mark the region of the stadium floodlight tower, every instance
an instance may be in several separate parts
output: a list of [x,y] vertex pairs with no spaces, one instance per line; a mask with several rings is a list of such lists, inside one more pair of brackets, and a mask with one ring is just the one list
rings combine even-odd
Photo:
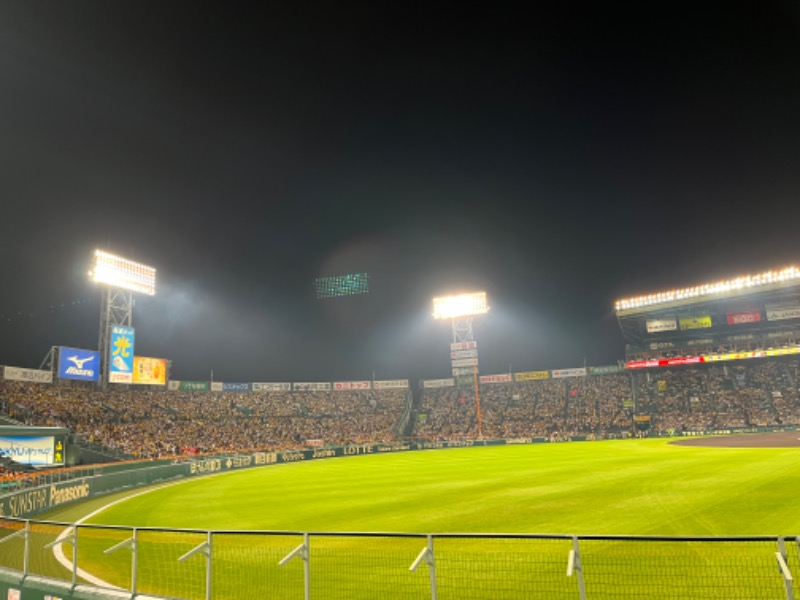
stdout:
[[476,412],[479,438],[483,438],[479,389],[478,382],[478,360],[477,345],[474,339],[472,326],[474,317],[488,312],[487,296],[485,291],[481,291],[433,298],[433,316],[437,319],[450,319],[452,324],[453,340],[451,347],[451,360],[453,376],[458,380],[471,374],[474,384],[476,403]]
[[89,275],[94,282],[104,285],[101,304],[98,349],[100,360],[100,375],[98,379],[98,386],[105,388],[108,382],[109,366],[109,354],[111,330],[113,326],[132,327],[133,299],[134,292],[151,296],[155,295],[156,269],[103,251],[99,249],[95,251]]
[[450,319],[452,323],[454,343],[469,342],[474,341],[472,328],[473,316],[487,313],[489,309],[487,302],[486,292],[474,292],[441,297],[434,297],[433,302],[433,316],[437,319]]

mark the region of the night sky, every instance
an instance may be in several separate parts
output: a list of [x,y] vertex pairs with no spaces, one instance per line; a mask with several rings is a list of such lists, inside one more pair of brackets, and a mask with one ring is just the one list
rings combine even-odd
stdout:
[[[615,363],[624,356],[624,344],[612,307],[622,297],[800,264],[800,4],[789,2],[528,4],[525,12],[450,4],[443,10],[406,3],[374,3],[362,9],[331,3],[78,2],[74,0],[0,3],[0,364],[37,368],[52,345],[97,348],[100,292],[86,276],[93,249],[99,247],[158,268],[158,295],[135,301],[136,354],[170,358],[175,379],[239,381],[314,381],[449,377],[450,325],[431,319],[431,297],[456,291],[487,290],[493,310],[474,322],[483,374]],[[320,301],[314,295],[315,276],[369,272],[369,295]]]

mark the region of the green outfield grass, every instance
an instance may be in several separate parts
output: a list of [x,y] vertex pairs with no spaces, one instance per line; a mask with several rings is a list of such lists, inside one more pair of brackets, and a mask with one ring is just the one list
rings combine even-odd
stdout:
[[[278,465],[192,480],[162,487],[108,507],[87,522],[142,527],[329,532],[450,532],[655,535],[688,536],[791,535],[800,533],[800,511],[796,510],[800,478],[800,449],[731,449],[673,446],[662,440],[618,441],[485,447],[385,454]],[[545,597],[574,597],[574,580],[563,576],[570,540],[519,541],[441,540],[438,547],[452,550],[437,563],[442,586],[456,585],[452,598],[519,598],[519,590],[503,591],[502,583],[514,578],[501,570],[524,571],[533,564],[553,582]],[[381,598],[426,597],[427,568],[408,576],[408,567],[424,545],[424,538],[315,538],[312,548],[315,582],[333,578],[348,590],[338,597],[325,592],[315,597],[372,598],[371,591],[399,578]],[[274,565],[303,539],[297,535],[269,537],[225,536],[215,542],[215,588],[221,598],[234,597],[245,573],[248,586],[262,590],[251,597],[296,597],[302,568],[300,560],[282,569]],[[585,547],[588,586],[589,565],[628,558],[647,573],[648,586],[680,580],[691,586],[695,562],[717,561],[724,581],[741,575],[741,566],[728,554],[748,556],[755,545],[713,550],[682,544],[677,560],[671,547],[650,544],[644,551],[634,542],[592,542]],[[143,575],[140,585],[152,592],[202,598],[202,560],[198,557],[178,566],[176,558],[205,539],[202,534],[148,534],[141,541]],[[89,530],[80,539],[80,565],[114,585],[128,586],[131,558],[127,551],[104,557],[100,552],[125,536]],[[123,494],[50,513],[46,518],[73,520]],[[768,597],[782,593],[780,586],[764,595],[763,583],[756,582],[740,596],[721,588],[719,597]],[[755,552],[767,572],[774,574],[774,543]],[[639,551],[656,555],[645,561],[634,559]],[[668,597],[694,597],[673,589]],[[474,577],[463,592],[465,571]],[[593,597],[605,597],[598,586]],[[386,559],[370,564],[376,555]],[[672,564],[667,574],[658,570]],[[623,583],[612,584],[618,592]]]

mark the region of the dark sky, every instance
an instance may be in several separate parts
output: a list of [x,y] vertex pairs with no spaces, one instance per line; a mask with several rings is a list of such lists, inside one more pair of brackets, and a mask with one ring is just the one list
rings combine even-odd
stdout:
[[[487,289],[493,311],[475,322],[483,373],[609,364],[625,355],[612,304],[617,298],[800,263],[800,9],[796,2],[528,4],[526,12],[451,4],[444,10],[404,3],[373,3],[363,10],[336,3],[71,2],[4,2],[0,7],[0,249],[0,363],[36,368],[53,344],[96,349],[100,293],[85,276],[96,246],[157,267],[160,288],[156,297],[136,299],[137,354],[171,358],[174,378],[238,381],[320,380],[448,376],[451,330],[430,317],[432,296],[459,290]],[[314,277],[368,271],[371,291],[368,296],[316,301]]]

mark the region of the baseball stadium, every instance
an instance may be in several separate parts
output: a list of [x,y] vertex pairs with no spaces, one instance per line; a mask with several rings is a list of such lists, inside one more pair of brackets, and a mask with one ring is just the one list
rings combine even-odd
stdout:
[[[98,251],[91,272],[103,291],[97,349],[53,346],[42,366],[6,365],[0,373],[0,592],[8,599],[118,598],[439,599],[696,599],[793,599],[800,590],[800,517],[795,504],[800,482],[800,271],[794,267],[619,300],[614,307],[626,353],[615,364],[579,365],[562,369],[482,373],[479,367],[480,342],[471,325],[490,309],[486,291],[433,298],[434,317],[452,323],[452,339],[442,340],[442,353],[449,352],[453,370],[437,379],[316,380],[312,369],[305,381],[173,380],[169,359],[135,355],[134,295],[155,293],[155,269]],[[318,283],[321,298],[358,293],[368,277],[363,274]]]

